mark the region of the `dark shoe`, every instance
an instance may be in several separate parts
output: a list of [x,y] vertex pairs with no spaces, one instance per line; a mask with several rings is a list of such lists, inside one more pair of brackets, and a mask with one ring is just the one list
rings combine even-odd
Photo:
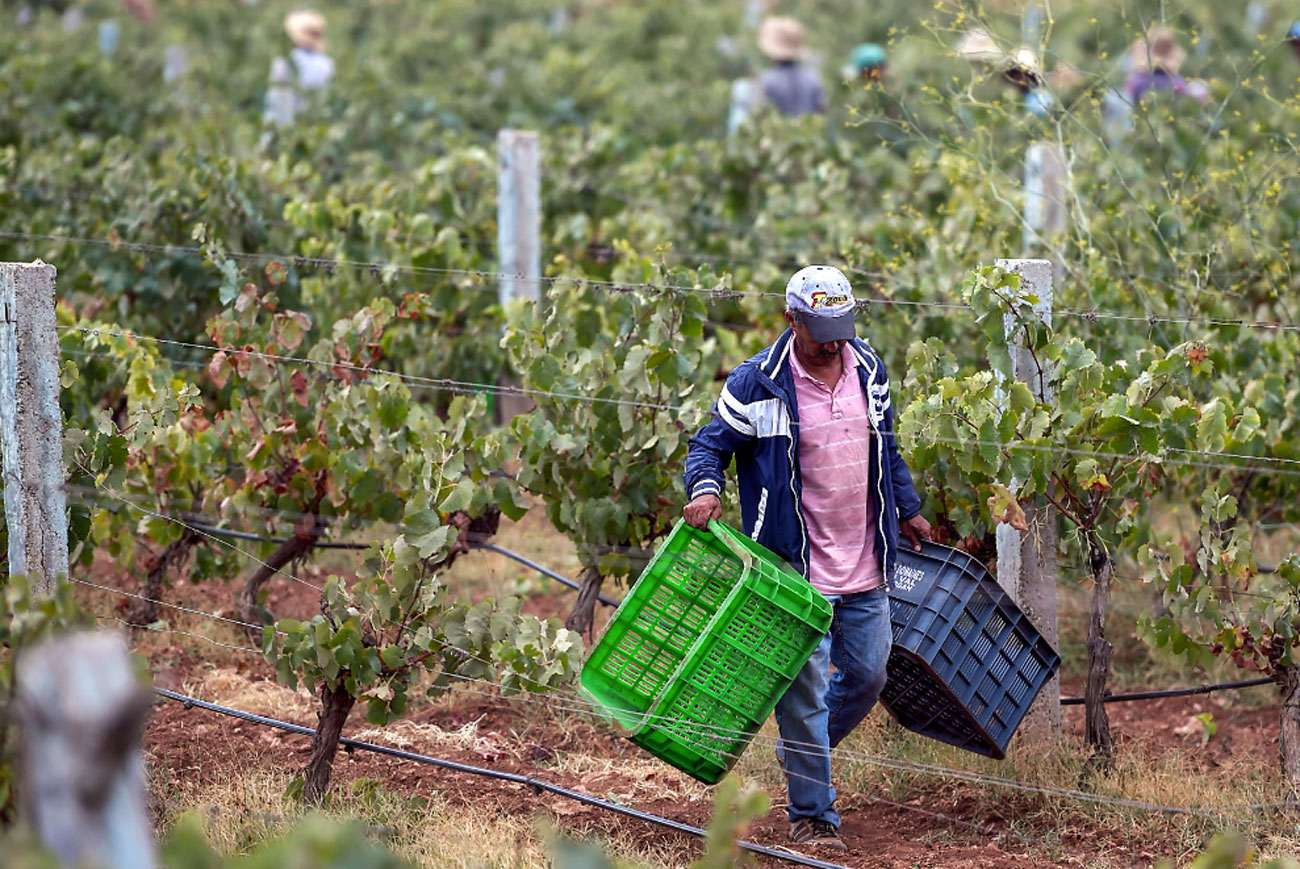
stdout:
[[797,844],[819,846],[838,851],[845,852],[849,850],[847,846],[839,836],[837,828],[827,821],[819,819],[802,818],[791,823],[790,836],[791,841]]

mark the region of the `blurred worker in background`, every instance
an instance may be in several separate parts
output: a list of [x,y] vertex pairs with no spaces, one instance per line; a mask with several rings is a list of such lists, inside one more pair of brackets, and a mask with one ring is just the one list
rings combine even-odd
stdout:
[[295,46],[290,53],[290,59],[296,73],[298,87],[304,91],[324,89],[330,82],[334,72],[334,63],[331,57],[325,53],[325,18],[314,10],[299,10],[289,14],[284,22],[285,31]]
[[1296,21],[1290,25],[1287,35],[1287,41],[1299,59],[1300,57],[1300,21]]
[[851,54],[849,63],[843,71],[844,78],[864,82],[879,82],[883,80],[887,69],[887,56],[885,51],[880,45],[873,43],[862,43],[855,47]]
[[[1027,113],[1036,117],[1048,117],[1059,108],[1059,103],[1049,85],[1037,51],[1024,46],[1010,53],[1003,50],[988,31],[981,28],[974,28],[965,32],[954,48],[957,55],[979,70],[996,71],[1004,87],[1008,86],[1014,90]],[[1078,73],[1067,67],[1060,67],[1051,77],[1065,86],[1071,86],[1078,81]]]
[[956,54],[974,66],[981,66],[999,63],[1007,56],[988,31],[982,28],[973,28],[964,32],[954,47]]
[[803,62],[805,54],[805,39],[803,27],[796,19],[782,16],[772,16],[763,20],[758,35],[758,47],[774,64],[759,76],[759,87],[762,98],[787,116],[824,113],[826,106],[825,93],[816,73]]
[[1157,27],[1148,32],[1145,37],[1136,41],[1130,48],[1126,59],[1132,71],[1124,85],[1123,91],[1131,103],[1135,104],[1152,92],[1170,92],[1191,97],[1203,104],[1208,103],[1208,89],[1203,82],[1186,80],[1177,73],[1186,57],[1186,52],[1178,43],[1173,31],[1165,27]]
[[284,21],[284,29],[294,46],[287,60],[283,57],[276,57],[272,62],[265,102],[264,118],[269,125],[282,128],[288,126],[305,106],[312,93],[321,91],[331,82],[334,72],[334,61],[325,51],[325,18],[314,10],[299,10],[289,14]]
[[690,440],[684,478],[691,501],[682,509],[686,523],[700,529],[721,516],[726,470],[734,459],[744,533],[786,560],[833,604],[832,627],[775,708],[780,737],[777,754],[787,781],[791,841],[845,851],[831,778],[830,752],[868,715],[884,687],[892,637],[886,582],[903,541],[917,549],[931,536],[908,466],[897,448],[889,380],[880,357],[855,332],[856,305],[849,282],[838,268],[812,265],[793,274],[786,287],[786,330],[771,347],[738,366],[728,377],[709,422]]
[[1038,54],[1032,49],[1022,47],[1012,54],[1006,56],[1001,63],[1003,79],[1014,88],[1020,96],[1023,105],[1029,114],[1039,117],[1048,117],[1058,105],[1051,91],[1047,88]]

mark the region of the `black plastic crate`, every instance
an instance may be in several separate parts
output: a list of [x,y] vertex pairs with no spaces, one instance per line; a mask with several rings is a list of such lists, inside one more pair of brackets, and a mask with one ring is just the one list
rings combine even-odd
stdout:
[[890,577],[889,592],[893,638],[886,685],[880,700],[902,726],[931,738],[996,759],[1004,758],[1007,744],[1040,690],[1059,668],[1060,657],[977,559],[958,550],[927,542],[919,552],[902,546]]

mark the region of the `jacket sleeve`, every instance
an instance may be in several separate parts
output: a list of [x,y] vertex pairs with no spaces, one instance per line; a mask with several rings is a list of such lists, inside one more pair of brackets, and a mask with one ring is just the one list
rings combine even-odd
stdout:
[[877,380],[885,386],[884,396],[886,403],[884,411],[883,436],[885,437],[886,459],[889,463],[897,510],[901,521],[905,521],[919,515],[921,508],[921,500],[917,492],[909,467],[899,451],[894,425],[894,412],[888,378],[882,361],[878,369]]
[[712,493],[721,499],[725,486],[725,470],[731,462],[733,454],[752,442],[755,437],[755,427],[746,414],[743,406],[734,396],[732,388],[738,385],[739,369],[730,376],[713,408],[712,417],[689,441],[684,476],[684,480],[688,499],[692,500],[702,495]]

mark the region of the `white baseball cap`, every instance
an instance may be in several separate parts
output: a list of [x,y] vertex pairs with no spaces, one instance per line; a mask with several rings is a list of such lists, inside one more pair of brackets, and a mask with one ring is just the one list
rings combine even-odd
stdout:
[[786,289],[786,308],[799,316],[810,337],[819,343],[853,339],[856,335],[854,316],[856,306],[850,283],[840,270],[832,266],[816,265],[802,268],[789,279]]

